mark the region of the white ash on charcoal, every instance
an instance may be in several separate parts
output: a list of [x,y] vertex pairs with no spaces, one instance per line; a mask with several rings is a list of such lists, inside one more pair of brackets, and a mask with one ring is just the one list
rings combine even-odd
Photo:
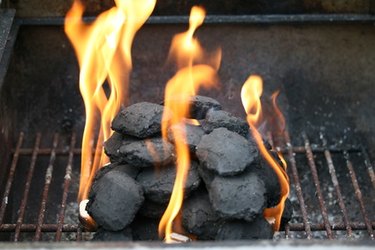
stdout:
[[201,126],[199,126],[188,124],[178,124],[174,125],[168,129],[168,140],[173,143],[174,143],[174,138],[172,133],[172,129],[175,130],[185,131],[186,137],[185,141],[184,143],[189,146],[189,149],[192,154],[192,156],[195,156],[196,148],[200,141],[203,135],[205,135],[205,131],[203,130]]
[[[158,168],[146,168],[141,171],[136,180],[142,185],[146,199],[157,203],[162,204],[168,203],[172,192],[176,176],[176,165],[170,165],[170,166]],[[184,193],[186,197],[193,191],[199,187],[201,181],[198,172],[197,168],[197,164],[192,160],[187,179],[185,186]]]
[[119,149],[119,161],[125,163],[143,168],[158,166],[162,166],[166,165],[170,163],[174,160],[174,146],[170,143],[166,141],[159,137],[152,138],[131,142],[125,145],[122,145]]
[[266,239],[273,239],[273,230],[271,225],[260,215],[251,222],[240,220],[224,221],[220,226],[217,234],[215,240],[245,240]]
[[121,231],[131,223],[143,203],[144,199],[142,187],[132,178],[126,173],[115,168],[109,171],[108,171],[97,178],[93,184],[89,196],[89,201],[86,208],[87,211],[101,228],[111,231]]
[[214,129],[219,128],[225,128],[229,130],[230,131],[235,132],[241,135],[246,138],[250,137],[249,136],[249,127],[247,122],[243,119],[237,117],[225,111],[221,110],[209,110],[206,115],[205,119],[201,121],[203,130],[207,133],[211,133]]
[[213,171],[222,176],[231,176],[239,174],[243,172],[254,163],[258,161],[259,157],[259,153],[255,143],[250,140],[248,140],[236,133],[224,128],[218,128],[213,130],[210,134],[203,136],[196,150],[196,154],[201,164],[208,169]]
[[112,129],[117,132],[126,135],[128,135],[143,139],[159,134],[161,130],[161,123],[164,110],[163,106],[157,104],[146,102],[142,102],[140,103],[134,104],[122,110],[114,119],[112,123]]
[[95,233],[93,238],[92,241],[133,241],[133,236],[132,231],[130,227],[128,227],[124,229],[119,231],[109,231],[103,228],[98,228],[97,232]]

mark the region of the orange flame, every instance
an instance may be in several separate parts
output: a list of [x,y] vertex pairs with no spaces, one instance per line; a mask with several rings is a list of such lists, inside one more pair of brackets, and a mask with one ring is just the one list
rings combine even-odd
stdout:
[[[241,97],[243,105],[247,114],[247,120],[249,124],[252,134],[258,146],[262,155],[265,159],[269,165],[274,170],[277,175],[281,188],[281,197],[279,203],[274,207],[265,209],[264,213],[264,217],[269,218],[274,218],[275,222],[274,226],[274,230],[279,230],[280,226],[281,218],[284,210],[285,202],[289,194],[289,179],[286,173],[284,166],[280,166],[278,162],[273,158],[264,145],[262,137],[258,131],[256,127],[260,121],[261,113],[261,103],[260,98],[262,94],[263,88],[263,83],[261,77],[255,75],[251,75],[244,84],[241,91]],[[285,159],[283,163],[286,167]],[[278,111],[279,111],[278,107],[276,106]],[[276,100],[277,94],[275,98]],[[283,117],[280,111],[281,115]]]
[[[165,93],[165,108],[167,112],[163,113],[162,132],[163,139],[167,139],[167,131],[170,126],[171,132],[174,139],[177,157],[176,164],[177,169],[176,177],[171,197],[167,208],[161,219],[159,226],[159,235],[165,237],[165,242],[169,243],[172,242],[171,235],[174,228],[179,228],[173,222],[177,223],[176,218],[182,206],[184,194],[184,188],[190,164],[189,148],[186,144],[186,134],[185,127],[178,129],[172,125],[181,124],[186,124],[189,113],[189,103],[191,98],[198,90],[202,86],[207,88],[213,86],[217,81],[217,77],[216,73],[221,59],[221,54],[220,49],[214,56],[217,61],[210,58],[203,64],[203,50],[198,41],[193,36],[195,31],[203,22],[205,15],[205,11],[199,7],[193,7],[191,11],[189,28],[187,32],[176,35],[173,39],[169,57],[177,60],[178,72],[167,82]],[[198,62],[201,64],[193,65]]]
[[[102,143],[111,136],[110,124],[122,105],[126,103],[129,77],[132,66],[131,57],[131,45],[135,34],[151,14],[157,0],[115,0],[116,6],[103,13],[91,24],[85,24],[82,20],[84,7],[80,0],[75,0],[65,19],[65,31],[75,50],[80,67],[79,84],[85,107],[86,119],[82,143],[81,175],[78,199],[80,201],[87,198],[93,177],[97,169],[110,161],[103,152]],[[105,92],[103,86],[106,80],[110,88],[109,97]],[[95,139],[97,137],[96,150],[92,151]],[[98,122],[98,117],[102,118]]]

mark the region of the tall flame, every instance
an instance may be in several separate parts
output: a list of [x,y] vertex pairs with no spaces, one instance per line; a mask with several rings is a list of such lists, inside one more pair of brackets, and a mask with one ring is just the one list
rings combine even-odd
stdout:
[[[131,47],[135,34],[151,14],[156,4],[156,0],[115,0],[116,6],[104,12],[91,24],[87,24],[82,21],[84,6],[80,0],[75,0],[65,19],[65,31],[73,46],[77,55],[80,68],[79,84],[85,107],[86,119],[82,143],[81,173],[78,200],[80,201],[87,198],[93,177],[97,169],[109,161],[103,152],[102,145],[111,135],[110,123],[118,112],[121,106],[126,104],[130,71],[132,70]],[[104,86],[106,80],[110,89],[109,97],[105,92]],[[95,139],[97,139],[95,152],[94,149]]]
[[197,7],[193,7],[191,12],[188,31],[177,35],[173,39],[170,51],[169,58],[177,61],[178,72],[167,82],[165,93],[165,109],[169,111],[163,114],[162,131],[163,138],[167,139],[167,130],[171,127],[171,133],[175,142],[177,158],[176,162],[177,172],[172,194],[167,208],[161,219],[159,226],[159,236],[164,236],[167,243],[172,242],[171,237],[173,229],[179,227],[172,224],[177,223],[176,218],[182,206],[184,194],[184,188],[190,164],[189,148],[186,144],[186,133],[185,129],[176,129],[176,124],[186,124],[186,119],[189,114],[189,103],[191,98],[198,90],[202,86],[207,88],[213,86],[217,81],[217,70],[220,64],[221,56],[221,51],[216,52],[213,58],[204,59],[204,52],[198,41],[193,36],[195,31],[203,22],[205,15],[204,9]]
[[[284,210],[285,202],[288,196],[289,192],[289,180],[288,176],[286,172],[286,161],[282,158],[284,166],[280,166],[277,160],[275,160],[265,146],[261,135],[257,129],[257,125],[259,124],[261,116],[261,102],[260,98],[262,94],[263,90],[263,83],[261,77],[255,75],[251,75],[244,84],[241,91],[241,96],[242,102],[247,114],[247,120],[249,124],[253,137],[255,140],[262,155],[269,165],[274,170],[277,175],[280,184],[281,190],[281,197],[279,203],[274,207],[265,209],[264,213],[264,217],[269,218],[275,218],[274,230],[279,230],[280,226],[281,218]],[[274,108],[276,107],[279,114],[282,118],[282,122],[285,127],[285,122],[281,112],[278,108],[276,104],[276,100],[277,94],[274,97]]]

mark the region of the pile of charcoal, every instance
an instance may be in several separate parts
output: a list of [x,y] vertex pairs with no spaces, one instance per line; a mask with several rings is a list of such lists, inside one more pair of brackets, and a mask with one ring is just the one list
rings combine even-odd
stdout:
[[[199,120],[200,125],[186,125],[186,143],[190,148],[191,164],[184,192],[184,202],[180,217],[184,232],[199,240],[226,240],[269,239],[273,237],[272,227],[263,217],[264,208],[275,206],[280,198],[280,186],[276,175],[262,158],[252,137],[247,122],[221,109],[221,105],[214,99],[195,95],[190,102],[191,108],[190,117]],[[159,240],[157,229],[160,219],[168,205],[176,175],[176,155],[172,136],[166,141],[161,136],[161,123],[164,107],[158,104],[142,102],[130,106],[122,110],[112,122],[112,128],[115,132],[105,144],[105,153],[110,157],[111,163],[98,171],[91,189],[86,209],[99,226],[93,240]],[[290,219],[292,210],[288,201],[282,222],[283,225]],[[176,129],[182,129],[184,125],[174,125]]]

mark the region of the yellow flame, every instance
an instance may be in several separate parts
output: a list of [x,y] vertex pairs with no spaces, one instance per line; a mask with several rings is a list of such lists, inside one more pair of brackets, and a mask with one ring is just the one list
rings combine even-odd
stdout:
[[[166,86],[164,103],[166,111],[163,115],[162,130],[163,139],[167,139],[167,130],[171,127],[171,134],[175,143],[177,158],[176,163],[177,171],[172,193],[167,209],[163,215],[159,225],[159,235],[165,237],[165,242],[172,242],[171,237],[173,230],[179,228],[178,222],[175,220],[182,206],[184,194],[184,188],[190,164],[189,148],[186,144],[186,135],[185,124],[181,129],[181,124],[191,123],[200,125],[197,120],[186,120],[189,115],[189,103],[200,87],[212,87],[218,81],[216,73],[220,64],[221,56],[221,50],[217,50],[215,54],[210,57],[206,57],[203,49],[196,38],[193,37],[196,29],[204,22],[205,12],[201,7],[193,7],[191,11],[188,31],[176,35],[173,39],[169,55],[169,60],[173,59],[177,63],[178,71],[168,82]],[[180,126],[172,126],[179,124]]]
[[[116,6],[104,12],[91,24],[85,24],[82,20],[84,7],[80,0],[75,0],[65,19],[65,31],[75,50],[80,68],[79,84],[85,107],[86,119],[82,143],[81,176],[78,200],[80,201],[87,198],[93,177],[97,169],[109,161],[103,152],[102,143],[111,136],[110,124],[122,105],[126,105],[129,77],[132,66],[131,57],[131,47],[135,34],[151,14],[156,4],[156,0],[115,0]],[[106,80],[110,88],[109,97],[105,92],[103,86]],[[95,152],[93,149],[97,138]],[[100,122],[97,117],[101,117]]]
[[274,170],[277,175],[280,184],[281,190],[281,197],[279,203],[274,207],[265,209],[264,213],[264,217],[269,218],[275,218],[274,230],[279,230],[280,226],[281,218],[284,210],[285,202],[289,194],[289,179],[285,170],[286,168],[286,163],[283,157],[282,159],[284,166],[280,166],[278,162],[274,159],[270,153],[266,148],[263,142],[262,137],[255,126],[259,124],[261,115],[261,102],[260,98],[262,94],[263,88],[263,84],[262,79],[258,76],[251,75],[244,84],[241,91],[241,96],[242,102],[247,114],[247,120],[249,124],[253,137],[255,140],[262,155],[269,165]]

